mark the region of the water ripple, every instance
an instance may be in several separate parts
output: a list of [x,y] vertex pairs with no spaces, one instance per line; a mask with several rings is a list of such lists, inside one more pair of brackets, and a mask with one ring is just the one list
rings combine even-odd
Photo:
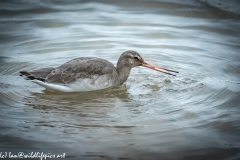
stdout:
[[[0,124],[1,132],[0,136],[1,146],[17,151],[23,147],[20,141],[29,146],[42,149],[50,146],[47,151],[59,152],[63,150],[50,148],[55,145],[60,146],[69,154],[73,152],[76,159],[82,158],[111,159],[132,159],[136,156],[145,158],[180,159],[219,159],[218,154],[225,159],[239,158],[239,136],[240,132],[239,119],[240,100],[239,39],[239,6],[237,2],[211,1],[187,1],[181,2],[173,0],[169,1],[103,1],[47,1],[9,0],[1,3],[0,8],[0,49],[1,53],[0,60]],[[116,64],[117,59],[122,52],[129,49],[137,50],[145,60],[163,67],[178,71],[177,78],[141,67],[133,68],[127,81],[124,85],[103,90],[84,93],[64,93],[47,90],[18,76],[18,72],[22,70],[30,70],[49,66],[56,67],[73,58],[91,56],[104,58]],[[23,151],[30,151],[28,147]]]

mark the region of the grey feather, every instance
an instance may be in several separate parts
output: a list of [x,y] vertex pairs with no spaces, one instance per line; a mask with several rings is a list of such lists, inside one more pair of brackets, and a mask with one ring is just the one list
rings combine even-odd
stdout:
[[80,57],[82,58],[77,58],[65,63],[62,65],[52,70],[45,78],[47,82],[56,83],[67,84],[75,82],[77,79],[81,79],[90,78],[94,76],[96,76],[108,74],[112,74],[112,73],[114,69],[116,70],[113,64],[106,60],[100,58],[88,57]]

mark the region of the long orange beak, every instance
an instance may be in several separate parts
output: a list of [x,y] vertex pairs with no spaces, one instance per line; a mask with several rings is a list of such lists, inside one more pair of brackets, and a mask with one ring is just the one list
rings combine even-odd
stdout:
[[171,73],[171,72],[178,73],[179,73],[179,72],[167,69],[163,68],[158,66],[145,61],[143,61],[142,66],[155,70],[160,72],[174,76],[177,76]]

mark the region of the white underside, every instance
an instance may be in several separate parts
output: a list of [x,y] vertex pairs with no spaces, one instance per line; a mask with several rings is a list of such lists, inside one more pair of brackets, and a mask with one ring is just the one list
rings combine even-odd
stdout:
[[44,82],[37,80],[33,80],[33,82],[37,83],[37,84],[46,88],[53,89],[51,90],[56,90],[64,92],[84,92],[98,90],[108,88],[113,86],[113,85],[112,81],[106,81],[105,77],[101,78],[98,78],[94,80],[95,79],[81,79],[76,81],[76,82],[69,84],[56,84],[52,83]]

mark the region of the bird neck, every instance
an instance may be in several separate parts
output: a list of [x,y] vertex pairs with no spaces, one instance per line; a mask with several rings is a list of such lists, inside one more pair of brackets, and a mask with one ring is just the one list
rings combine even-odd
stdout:
[[126,65],[122,65],[121,63],[116,65],[118,66],[116,67],[117,69],[119,79],[120,83],[121,84],[122,84],[126,81],[129,76],[131,69],[131,67]]

